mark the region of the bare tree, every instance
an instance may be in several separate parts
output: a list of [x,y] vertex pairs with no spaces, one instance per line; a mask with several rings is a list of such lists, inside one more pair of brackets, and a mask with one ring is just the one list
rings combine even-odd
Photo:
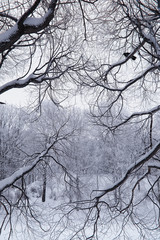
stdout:
[[[1,4],[1,28],[0,43],[1,47],[0,51],[1,55],[1,64],[0,62],[1,71],[4,75],[0,90],[0,94],[15,88],[23,88],[29,85],[30,86],[36,85],[37,100],[40,104],[47,94],[56,103],[61,101],[69,96],[69,87],[72,85],[67,86],[69,80],[74,80],[78,70],[80,71],[84,68],[85,64],[82,58],[83,44],[84,36],[83,32],[85,21],[85,10],[82,5],[94,5],[94,1],[87,2],[75,1],[56,1],[58,0],[44,1],[40,0],[27,2],[22,0],[14,3],[11,1],[3,1]],[[12,75],[8,80],[9,71],[12,67]],[[90,22],[89,17],[87,22]]]
[[[91,106],[92,116],[96,124],[103,126],[106,132],[118,133],[119,130],[123,133],[125,138],[125,128],[136,125],[131,129],[137,132],[137,140],[142,132],[140,144],[141,151],[136,154],[132,160],[133,163],[128,168],[123,176],[115,183],[101,191],[93,192],[92,204],[89,208],[87,222],[89,222],[93,213],[95,218],[92,223],[94,223],[93,234],[89,235],[88,239],[92,239],[96,234],[101,224],[104,214],[105,208],[108,209],[108,222],[113,222],[120,217],[123,231],[118,234],[117,238],[118,240],[122,232],[127,238],[126,225],[132,222],[139,232],[139,239],[147,239],[145,231],[148,232],[148,239],[158,237],[160,203],[159,202],[159,178],[160,162],[159,158],[160,140],[157,131],[159,131],[155,123],[159,117],[159,76],[160,40],[159,36],[160,32],[159,24],[160,22],[158,5],[160,1],[118,1],[114,0],[104,11],[104,18],[100,20],[102,25],[99,34],[104,37],[105,41],[109,48],[109,63],[106,62],[106,58],[101,53],[101,60],[97,69],[94,63],[93,69],[97,72],[90,71],[89,78],[85,83],[83,80],[83,84],[93,89],[96,99],[95,104]],[[112,195],[117,189],[119,193],[115,202]],[[110,35],[105,38],[106,31],[109,31]],[[104,54],[105,43],[103,43],[102,49]],[[138,193],[139,184],[143,186]],[[146,206],[147,214],[144,213],[144,206]],[[110,14],[110,19],[105,18]],[[144,214],[140,214],[141,210]],[[154,208],[154,215],[152,210]]]
[[3,179],[11,174],[19,167],[23,165],[24,153],[20,150],[24,149],[25,141],[25,136],[24,132],[25,124],[25,115],[23,111],[15,108],[12,108],[8,106],[1,106],[0,127],[0,162],[1,166],[0,179]]
[[[57,121],[58,117],[58,111],[54,112],[49,106],[42,114],[38,121],[34,122],[30,125],[30,131],[34,129],[34,135],[36,135],[36,138],[32,139],[33,135],[31,134],[30,138],[30,142],[24,141],[26,143],[25,148],[19,147],[20,152],[22,151],[24,156],[23,159],[23,167],[22,165],[22,158],[23,157],[19,156],[19,161],[21,164],[17,165],[13,172],[8,172],[8,176],[4,176],[1,181],[0,190],[0,203],[1,221],[0,226],[1,232],[5,230],[6,224],[8,229],[8,238],[10,238],[13,232],[14,226],[14,221],[12,221],[12,217],[17,215],[17,220],[20,216],[26,223],[27,228],[32,231],[35,227],[39,226],[39,229],[44,229],[41,225],[43,221],[42,215],[40,213],[38,209],[36,209],[36,204],[34,205],[28,194],[28,181],[27,183],[28,175],[35,171],[36,175],[39,172],[38,180],[42,180],[42,202],[45,202],[46,198],[46,192],[47,178],[49,178],[49,174],[47,173],[47,169],[51,170],[59,167],[61,170],[61,174],[65,175],[63,178],[67,183],[70,179],[71,184],[75,184],[76,180],[65,167],[60,157],[62,154],[66,145],[68,144],[70,138],[73,134],[75,130],[68,128],[68,118],[61,114],[59,121]],[[29,153],[30,145],[34,145],[34,139],[40,142],[34,146],[34,151]],[[22,144],[22,139],[18,135],[18,139]],[[30,132],[27,128],[27,134]],[[12,158],[14,153],[11,149],[12,153]],[[15,139],[14,135],[11,136]],[[53,117],[55,118],[53,122]],[[9,159],[11,160],[11,156]]]
[[[91,1],[64,1],[50,0],[46,1],[38,0],[23,1],[25,0],[13,1],[1,1],[0,8],[0,55],[1,53],[0,62],[1,80],[0,95],[12,89],[19,88],[23,88],[27,86],[34,88],[39,107],[46,96],[49,96],[52,101],[57,104],[70,95],[71,82],[77,77],[77,71],[83,71],[85,64],[82,56],[83,48],[83,41],[86,36],[86,18],[89,23],[91,19],[85,15],[85,5],[90,5],[94,7],[95,0]],[[31,152],[25,148],[25,159],[23,159],[26,164],[10,176],[2,180],[0,184],[0,190],[1,196],[0,200],[1,206],[0,210],[3,216],[0,227],[0,233],[4,228],[5,224],[9,222],[10,228],[9,239],[12,232],[12,212],[16,209],[24,216],[31,218],[41,225],[38,219],[34,215],[28,198],[26,192],[25,176],[36,168],[39,163],[45,161],[50,152],[54,151],[55,144],[61,142],[69,137],[67,133],[60,134],[66,124],[65,123],[55,129],[52,135],[46,137],[45,145],[41,146],[38,152]],[[17,200],[13,202],[5,195],[6,189],[11,187],[19,192]],[[53,160],[62,167],[65,173],[68,173],[65,168],[53,155],[49,155]]]
[[[68,96],[70,87],[73,81],[92,90],[96,101],[91,107],[93,117],[96,123],[102,126],[108,131],[114,132],[120,130],[124,131],[126,124],[137,124],[138,128],[145,133],[145,141],[142,137],[142,152],[133,158],[133,162],[127,170],[125,174],[112,185],[103,190],[93,191],[91,198],[78,202],[78,207],[84,214],[83,223],[73,228],[76,233],[73,238],[77,236],[81,239],[86,238],[91,239],[98,236],[98,227],[104,234],[110,229],[103,226],[106,218],[109,226],[117,222],[120,226],[117,238],[123,233],[127,237],[126,226],[132,222],[139,232],[142,239],[148,239],[143,230],[147,230],[150,234],[159,227],[159,169],[160,169],[158,152],[160,147],[160,143],[155,121],[159,117],[158,113],[160,109],[159,100],[159,60],[160,56],[159,37],[159,1],[150,0],[144,1],[115,0],[105,3],[101,0],[85,1],[60,1],[52,0],[48,1],[36,0],[32,1],[1,1],[0,25],[1,29],[0,46],[1,60],[0,64],[3,80],[0,90],[0,94],[15,88],[23,88],[27,86],[35,86],[39,106],[47,94],[57,104]],[[1,202],[4,214],[4,220],[1,225],[3,227],[12,206],[3,193],[5,189],[15,184],[17,180],[21,179],[20,187],[16,184],[21,193],[20,201],[25,194],[24,187],[24,176],[52,152],[55,146],[65,135],[60,135],[62,126],[49,137],[49,143],[38,153],[34,154],[34,161],[16,172],[7,179],[1,181],[0,190],[2,198]],[[73,203],[67,209],[65,217],[77,210]],[[140,193],[138,187],[140,183],[145,187]],[[87,227],[92,228],[92,234],[85,232]],[[144,208],[149,203],[147,215]],[[89,35],[91,42],[84,42]],[[11,77],[9,73],[11,67],[13,72]],[[94,49],[92,55],[88,52]],[[115,198],[114,191],[118,191]],[[24,203],[28,202],[27,196]],[[149,209],[154,209],[154,213]],[[29,157],[33,160],[33,156]]]

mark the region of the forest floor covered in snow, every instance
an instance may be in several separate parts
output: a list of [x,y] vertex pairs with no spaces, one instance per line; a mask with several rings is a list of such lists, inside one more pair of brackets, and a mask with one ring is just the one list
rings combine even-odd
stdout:
[[[112,217],[106,213],[106,209],[102,207],[101,210],[102,214],[97,226],[97,231],[94,237],[89,238],[92,234],[94,225],[94,219],[90,219],[86,225],[86,212],[75,208],[76,194],[72,191],[73,203],[68,204],[70,196],[70,191],[62,180],[62,185],[60,179],[55,178],[48,182],[48,185],[46,193],[46,201],[42,203],[41,196],[41,182],[38,181],[29,185],[28,190],[28,195],[34,210],[35,216],[38,222],[31,218],[27,218],[21,214],[19,210],[14,211],[12,218],[11,217],[13,230],[11,235],[10,240],[68,240],[72,239],[75,240],[82,240],[89,239],[94,240],[98,239],[102,240],[137,240],[141,239],[160,240],[160,229],[152,232],[148,230],[141,232],[131,220],[127,217],[124,218],[123,214],[116,217],[117,218]],[[110,184],[111,181],[109,177],[103,176],[99,177],[95,176],[90,176],[82,178],[84,183],[83,190],[85,189],[86,196],[91,190],[101,186],[102,189],[106,187],[106,184]],[[0,236],[0,240],[8,240],[8,235],[10,228],[9,222],[8,224],[2,232]],[[151,205],[146,203],[146,205],[141,208],[141,214],[145,216],[152,210]],[[153,212],[153,218],[156,213]],[[1,214],[0,219],[3,218]],[[27,215],[30,215],[29,211]]]

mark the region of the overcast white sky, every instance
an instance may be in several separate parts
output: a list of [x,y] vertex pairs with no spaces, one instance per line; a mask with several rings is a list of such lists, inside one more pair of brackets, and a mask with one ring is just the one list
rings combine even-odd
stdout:
[[1,96],[0,94],[0,101],[6,103],[6,104],[10,104],[15,105],[19,107],[22,106],[22,107],[27,105],[28,100],[29,102],[29,98],[30,98],[28,93],[25,88],[23,89],[18,89],[10,90],[5,93],[4,92]]
[[[27,107],[31,101],[31,97],[27,88],[22,88],[24,89],[15,89],[7,91],[7,92],[0,95],[0,101],[5,103],[9,105],[13,105],[19,107]],[[87,104],[85,100],[83,95],[77,94],[77,95],[65,101],[65,102],[61,104],[65,106],[71,106],[69,107],[76,106],[80,108],[85,109],[86,109],[88,105]]]

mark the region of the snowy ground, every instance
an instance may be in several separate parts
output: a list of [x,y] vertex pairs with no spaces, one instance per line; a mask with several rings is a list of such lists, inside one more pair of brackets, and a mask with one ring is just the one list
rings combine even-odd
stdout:
[[[67,215],[67,213],[71,208],[64,205],[65,200],[67,203],[68,198],[66,190],[64,184],[60,185],[58,180],[54,179],[54,188],[51,182],[48,186],[47,191],[47,195],[46,202],[42,203],[36,192],[29,193],[33,203],[36,207],[39,219],[43,222],[43,232],[39,227],[37,223],[33,221],[26,221],[25,217],[19,216],[19,212],[15,213],[12,219],[13,223],[13,234],[10,239],[11,240],[65,240],[70,240],[74,234],[74,232],[79,230],[83,225],[86,216],[84,212],[78,211],[74,211],[72,215]],[[109,221],[104,214],[104,219],[98,223],[98,239],[102,240],[139,240],[140,233],[131,222],[122,222],[120,217],[115,221]],[[94,225],[87,226],[85,231],[81,231],[78,235],[73,238],[73,240],[84,240],[92,234],[93,226]],[[141,239],[158,240],[160,239],[160,229],[153,233],[151,232],[146,233]],[[94,178],[94,185],[99,185],[102,187],[106,187],[106,183],[110,183],[110,179],[104,176],[97,179],[97,177]],[[8,240],[8,235],[9,227],[7,226],[0,236],[0,240]],[[146,214],[150,206],[145,205],[142,209],[142,214]],[[122,234],[121,229],[123,223],[124,231]],[[85,191],[88,192],[91,190],[86,187]],[[88,176],[87,183],[89,183],[90,179]],[[95,240],[97,238],[90,238],[91,240]],[[32,188],[35,185],[37,184],[32,184]],[[60,208],[57,207],[61,204]],[[63,218],[64,214],[66,216]],[[59,222],[60,218],[62,220]],[[120,235],[117,237],[118,233]]]

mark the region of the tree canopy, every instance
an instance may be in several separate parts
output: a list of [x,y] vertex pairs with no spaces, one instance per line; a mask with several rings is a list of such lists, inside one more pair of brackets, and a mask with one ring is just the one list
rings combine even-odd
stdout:
[[[61,220],[70,217],[69,224],[74,225],[73,239],[77,237],[87,239],[98,238],[99,231],[105,233],[105,218],[108,218],[107,224],[112,224],[118,221],[120,228],[117,238],[123,234],[127,236],[125,231],[127,223],[132,223],[139,232],[139,239],[147,239],[146,232],[152,234],[147,237],[151,240],[151,236],[159,227],[160,197],[160,179],[159,172],[160,168],[159,151],[160,147],[159,128],[158,124],[160,107],[159,98],[160,44],[160,1],[150,0],[115,0],[111,1],[95,0],[45,0],[22,0],[16,1],[6,0],[0,2],[0,69],[1,77],[0,96],[12,89],[27,87],[28,91],[33,92],[34,110],[40,110],[40,117],[34,112],[29,116],[25,111],[18,112],[18,120],[12,115],[7,117],[7,127],[3,129],[5,125],[5,116],[0,119],[1,134],[0,139],[0,163],[4,163],[4,158],[14,162],[14,171],[8,172],[9,176],[4,173],[0,182],[0,200],[3,217],[0,227],[1,232],[9,218],[10,228],[12,233],[12,224],[11,217],[12,209],[17,209],[29,219],[35,219],[41,228],[41,224],[33,209],[27,193],[26,179],[36,168],[43,176],[43,189],[45,189],[47,171],[56,165],[57,173],[60,168],[64,175],[64,181],[68,184],[66,190],[69,195],[69,202],[59,208],[64,210],[64,214]],[[79,93],[85,96],[88,105],[89,113],[84,111],[85,117],[78,112],[59,111],[60,105],[68,98]],[[80,192],[84,187],[81,174],[86,173],[92,177],[99,173],[112,175],[111,184],[104,187],[91,188],[89,195],[85,187],[86,197]],[[72,220],[76,211],[83,214],[83,224],[75,226]],[[20,192],[15,203],[10,200],[7,192],[10,188]],[[53,109],[44,103],[46,99],[53,102]],[[0,107],[1,114],[7,106],[2,100]],[[146,216],[144,208],[146,203],[149,210]],[[9,147],[3,147],[6,140]],[[71,193],[75,196],[72,200]],[[91,231],[87,232],[88,227]]]

